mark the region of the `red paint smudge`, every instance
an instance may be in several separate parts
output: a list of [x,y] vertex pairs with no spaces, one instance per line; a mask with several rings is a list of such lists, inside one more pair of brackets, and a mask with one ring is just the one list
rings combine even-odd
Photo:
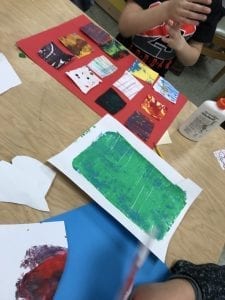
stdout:
[[66,260],[67,254],[66,249],[55,252],[57,253],[52,254],[27,273],[20,279],[18,281],[16,285],[17,289],[16,294],[16,299],[22,298],[25,300],[52,300],[55,293],[60,279],[63,272]]

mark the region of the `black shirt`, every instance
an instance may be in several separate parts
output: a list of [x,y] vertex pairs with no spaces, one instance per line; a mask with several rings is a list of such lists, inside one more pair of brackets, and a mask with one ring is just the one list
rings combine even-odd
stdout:
[[[142,33],[136,35],[132,37],[126,38],[119,34],[116,38],[129,49],[138,57],[148,65],[162,76],[164,76],[166,72],[174,60],[176,56],[175,51],[162,42],[161,38],[167,35],[165,23],[157,26]],[[201,43],[209,43],[212,39],[218,22],[222,16],[222,0],[213,0],[210,6],[211,12],[208,16],[206,21],[200,23],[197,27],[193,25],[189,24],[185,24],[181,26],[181,31],[186,40],[191,39]],[[133,0],[144,9],[148,9],[152,4],[156,4],[155,0],[145,1],[147,0]],[[159,6],[160,4],[159,0],[158,2]]]

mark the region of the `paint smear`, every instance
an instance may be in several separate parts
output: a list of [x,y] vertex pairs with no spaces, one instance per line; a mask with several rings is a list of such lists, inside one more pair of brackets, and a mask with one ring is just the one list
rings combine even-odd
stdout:
[[125,215],[147,233],[151,227],[157,228],[157,239],[162,239],[169,230],[186,203],[186,193],[179,187],[171,182],[157,169],[131,146],[118,132],[106,132],[98,137],[87,149],[82,152],[73,160],[72,164],[74,169],[81,174],[114,205]]
[[141,113],[137,111],[136,111],[131,115],[129,116],[124,125],[133,133],[143,140],[143,141],[147,141],[154,127],[154,123],[153,123],[146,117]]
[[44,245],[39,246],[35,246],[27,250],[24,260],[21,262],[21,266],[25,269],[29,269],[28,273],[23,274],[16,284],[16,299],[31,300],[42,299],[49,300],[53,299],[55,293],[60,279],[63,272],[66,260],[67,254],[67,249],[60,247]]
[[155,99],[155,97],[151,95],[147,95],[147,96],[141,104],[141,108],[148,114],[154,118],[158,120],[160,120],[165,117],[166,114],[168,109],[167,108],[166,106],[159,101]]

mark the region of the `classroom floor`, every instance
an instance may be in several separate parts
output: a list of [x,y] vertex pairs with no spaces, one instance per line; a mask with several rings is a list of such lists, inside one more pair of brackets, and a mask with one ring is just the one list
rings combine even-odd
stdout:
[[[220,78],[216,83],[212,83],[211,80],[216,73],[225,65],[225,63],[219,60],[213,59],[207,57],[201,56],[199,60],[195,66],[191,67],[186,67],[179,77],[173,73],[169,71],[165,78],[173,84],[176,88],[190,99],[195,105],[199,106],[204,100],[211,99],[215,99],[218,94],[224,89],[225,77]],[[117,27],[117,23],[99,6],[95,3],[86,11],[87,15],[88,15],[104,28],[114,37],[118,31]]]
[[[195,105],[199,106],[204,100],[209,99],[215,99],[217,95],[220,91],[224,89],[224,76],[215,83],[213,83],[209,80],[224,66],[224,62],[206,57],[201,56],[199,60],[195,66],[185,68],[183,72],[178,76],[171,72],[166,75],[166,79],[170,82],[180,91],[190,99]],[[114,37],[118,33],[117,24],[102,8],[95,3],[85,12],[89,16],[104,28]],[[222,252],[221,251],[221,256],[218,262],[221,265],[225,265],[225,246]]]

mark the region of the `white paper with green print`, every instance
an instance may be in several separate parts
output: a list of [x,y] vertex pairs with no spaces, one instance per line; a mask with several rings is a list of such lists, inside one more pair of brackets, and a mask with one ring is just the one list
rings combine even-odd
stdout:
[[107,115],[96,124],[67,148],[57,155],[48,160],[52,164],[67,176],[93,199],[129,230],[134,235],[143,243],[147,240],[147,236],[150,228],[156,228],[157,234],[150,250],[164,262],[168,245],[172,236],[188,209],[201,191],[201,188],[189,179],[185,178],[127,129],[111,116]]

